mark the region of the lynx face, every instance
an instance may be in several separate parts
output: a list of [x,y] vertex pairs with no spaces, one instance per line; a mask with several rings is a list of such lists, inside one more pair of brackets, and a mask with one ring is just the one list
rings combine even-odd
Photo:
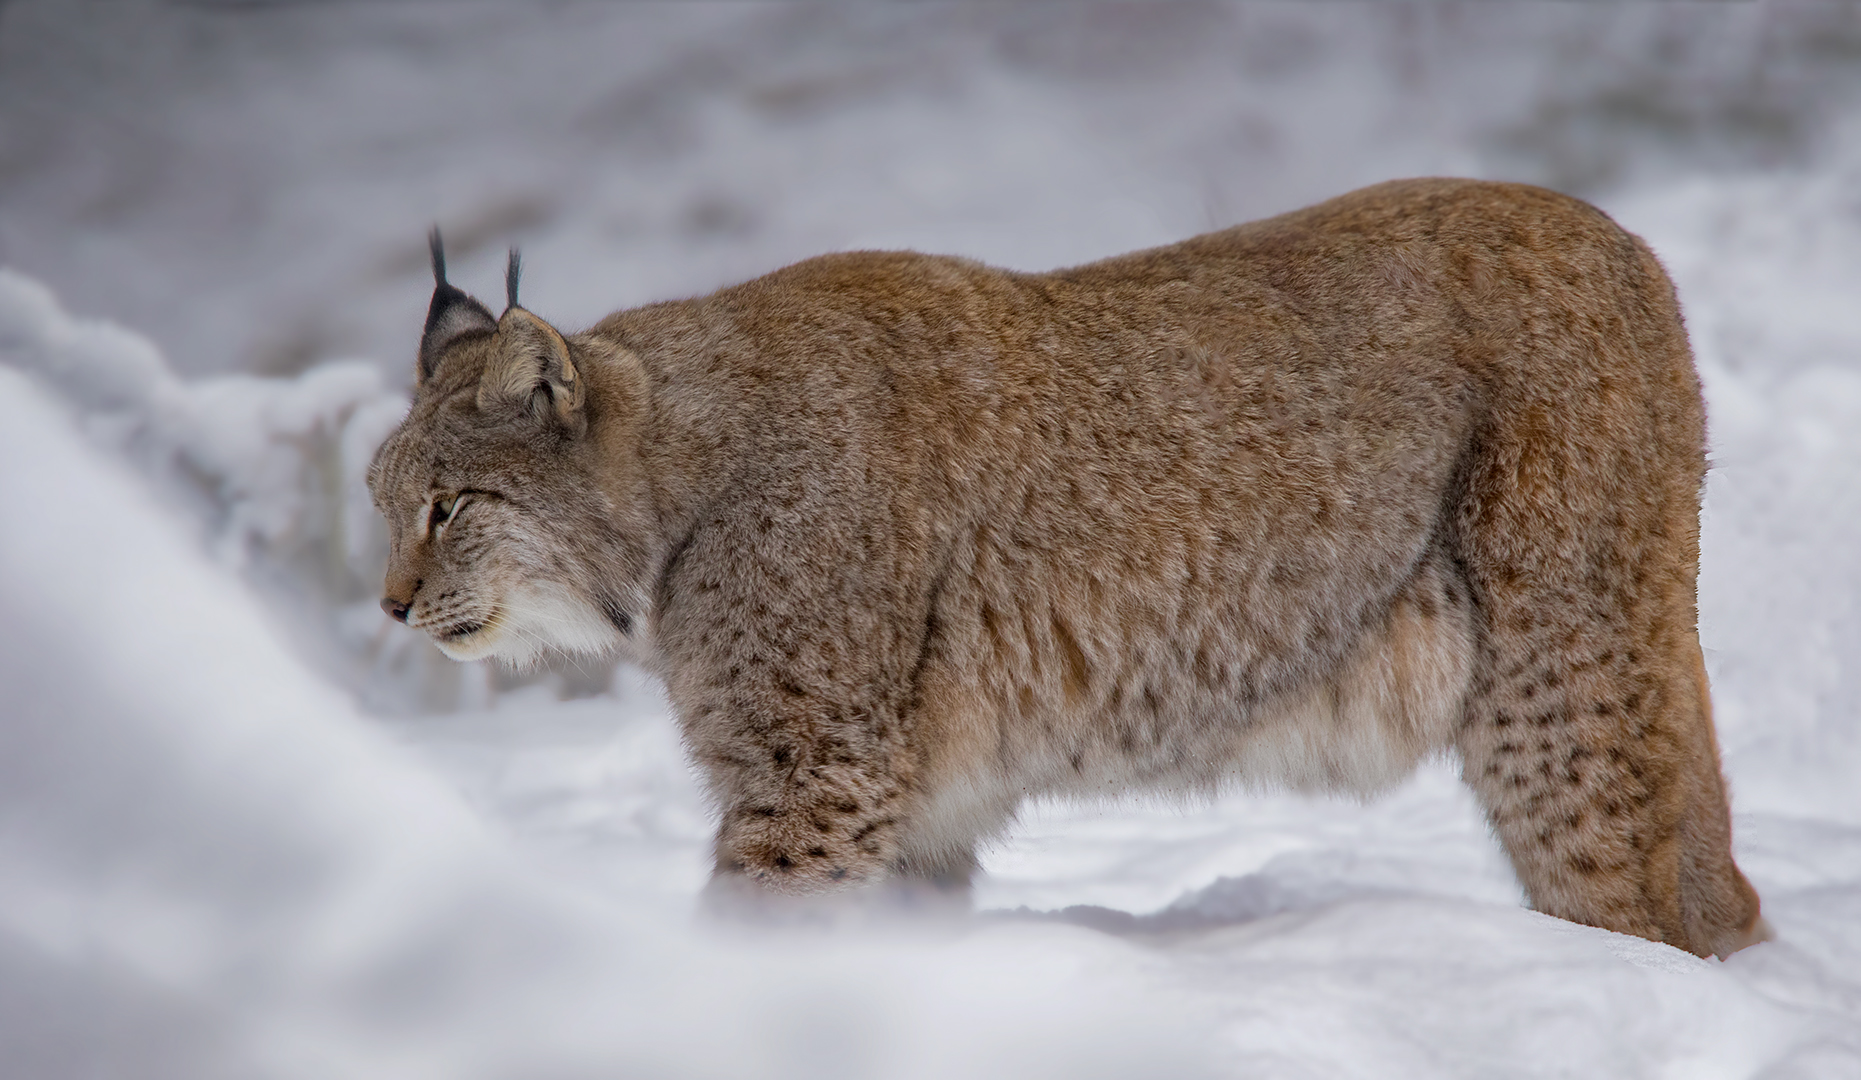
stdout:
[[382,606],[390,615],[429,634],[443,653],[459,661],[495,657],[522,668],[550,652],[608,655],[625,646],[642,608],[637,580],[644,562],[638,536],[591,474],[583,453],[582,390],[561,336],[515,304],[496,320],[477,302],[452,289],[456,296],[437,295],[421,357],[421,380],[411,414],[379,450],[368,475],[371,494],[390,527],[390,557]]
[[424,632],[452,659],[471,660],[494,656],[517,666],[532,664],[550,647],[567,653],[608,654],[621,644],[633,618],[618,597],[607,596],[589,580],[599,575],[576,558],[577,545],[563,535],[564,513],[546,503],[556,489],[580,486],[562,482],[560,463],[516,440],[494,449],[505,451],[494,461],[435,457],[414,449],[436,441],[424,428],[474,423],[469,416],[446,417],[443,410],[424,424],[411,424],[383,447],[371,475],[371,489],[390,527],[389,611]]

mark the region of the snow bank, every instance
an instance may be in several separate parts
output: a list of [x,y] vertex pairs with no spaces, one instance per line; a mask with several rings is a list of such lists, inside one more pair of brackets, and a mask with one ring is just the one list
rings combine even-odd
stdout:
[[386,633],[377,603],[387,533],[366,491],[365,474],[375,448],[405,413],[406,398],[385,386],[374,366],[359,361],[323,363],[291,379],[233,375],[183,381],[148,340],[112,324],[72,317],[44,286],[12,270],[0,268],[0,363],[31,373],[56,393],[93,442],[132,462],[199,536],[218,561],[260,588],[271,602],[275,620],[324,673],[380,709],[451,708],[483,684],[483,670],[449,664],[409,636]]
[[[213,549],[229,564],[242,568],[254,560],[334,562],[333,574],[349,574],[373,554],[375,515],[360,482],[374,448],[405,412],[406,400],[384,389],[374,369],[362,363],[327,363],[291,380],[237,376],[182,382],[148,341],[114,325],[71,318],[46,288],[16,272],[0,268],[0,352],[7,364],[41,377],[79,414],[88,432],[141,465],[171,496],[187,498],[210,531]],[[328,545],[327,552],[303,553]]]

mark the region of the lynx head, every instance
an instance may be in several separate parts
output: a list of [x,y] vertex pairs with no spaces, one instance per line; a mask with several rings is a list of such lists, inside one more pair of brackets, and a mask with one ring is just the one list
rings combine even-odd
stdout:
[[390,616],[428,633],[445,654],[461,661],[491,656],[525,667],[550,651],[602,655],[622,646],[642,615],[646,558],[641,504],[620,507],[601,478],[610,472],[612,423],[600,424],[584,370],[590,364],[557,329],[517,304],[519,257],[513,248],[507,274],[507,308],[500,317],[447,281],[438,230],[429,235],[436,283],[419,350],[415,396],[409,415],[377,452],[368,477],[372,497],[390,526],[390,550],[382,606]]

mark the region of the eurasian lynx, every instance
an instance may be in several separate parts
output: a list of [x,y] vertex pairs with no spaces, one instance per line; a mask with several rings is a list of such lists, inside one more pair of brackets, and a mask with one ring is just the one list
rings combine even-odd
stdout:
[[458,658],[627,650],[660,673],[719,811],[716,875],[786,894],[834,890],[899,875],[966,883],[979,841],[1003,831],[1028,795],[1215,788],[1229,781],[1368,792],[1399,780],[1423,756],[1452,747],[1539,911],[1722,956],[1759,936],[1758,899],[1736,867],[1696,627],[1695,585],[1704,435],[1700,392],[1672,287],[1646,246],[1587,204],[1528,186],[1424,179],[1378,185],[1309,209],[1077,268],[1033,275],[922,254],[862,252],[816,257],[707,297],[623,311],[569,337],[517,305],[514,256],[501,318],[446,282],[439,252],[412,413],[379,453],[369,481],[393,535],[384,606]]

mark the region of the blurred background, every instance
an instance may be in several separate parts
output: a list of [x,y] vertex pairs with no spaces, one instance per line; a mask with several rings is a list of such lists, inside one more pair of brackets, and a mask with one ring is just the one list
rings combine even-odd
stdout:
[[[1849,3],[1199,2],[632,3],[288,0],[0,0],[0,1073],[51,1077],[796,1075],[1201,1075],[1203,1044],[1223,1046],[1214,1074],[1306,1076],[1657,1075],[1708,1060],[1729,1076],[1861,1076],[1861,322],[1861,5]],[[430,285],[423,235],[441,225],[455,284],[496,299],[506,246],[523,246],[525,306],[573,331],[618,308],[704,292],[828,250],[910,247],[1040,271],[1292,210],[1378,180],[1434,173],[1534,182],[1591,200],[1652,243],[1677,281],[1709,400],[1713,466],[1706,493],[1700,618],[1746,866],[1781,940],[1705,970],[1518,911],[1517,884],[1447,762],[1373,808],[1240,793],[1208,806],[1034,807],[986,860],[980,907],[1032,910],[1030,926],[835,958],[733,943],[719,953],[685,926],[707,868],[708,816],[656,687],[637,672],[583,662],[523,675],[452,662],[376,608],[386,537],[362,482],[373,449],[402,416]],[[804,1005],[816,992],[884,1034],[854,1048]],[[1117,937],[1144,929],[1237,928],[1166,952]],[[1111,933],[1063,935],[1076,904]],[[978,1024],[995,1032],[972,1046],[942,1036]]]
[[0,16],[0,260],[49,284],[75,311],[119,321],[151,337],[181,373],[293,373],[332,357],[371,357],[401,386],[428,288],[422,237],[429,221],[444,226],[461,278],[491,293],[506,245],[526,246],[533,301],[563,324],[581,326],[616,308],[709,290],[824,250],[905,246],[959,253],[1027,270],[1073,263],[1301,206],[1369,182],[1405,175],[1456,174],[1530,181],[1596,201],[1638,183],[1813,163],[1861,102],[1861,13],[1853,4],[1281,3],[348,3],[313,0],[7,0]]

